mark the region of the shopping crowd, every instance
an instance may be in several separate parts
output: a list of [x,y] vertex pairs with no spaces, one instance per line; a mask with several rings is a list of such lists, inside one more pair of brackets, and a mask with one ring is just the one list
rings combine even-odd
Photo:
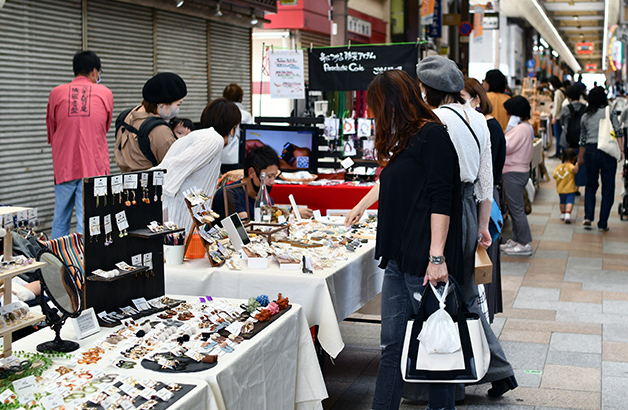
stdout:
[[[376,76],[368,88],[367,103],[375,118],[375,147],[383,170],[375,187],[347,214],[346,225],[356,222],[370,205],[379,200],[376,255],[385,271],[382,295],[381,357],[372,409],[398,409],[402,393],[410,398],[427,397],[429,409],[455,409],[455,402],[464,399],[464,385],[457,383],[404,384],[400,367],[406,324],[424,302],[426,309],[438,309],[431,292],[438,292],[452,279],[461,287],[465,308],[479,316],[490,352],[490,365],[479,383],[493,383],[487,394],[496,398],[517,387],[514,372],[489,324],[494,314],[502,311],[500,253],[512,256],[530,256],[532,237],[526,214],[526,186],[529,180],[535,133],[531,101],[509,90],[506,77],[498,70],[489,70],[482,81],[464,76],[453,61],[441,56],[428,56],[417,65],[417,80],[400,70],[388,70]],[[193,186],[213,194],[220,174],[237,167],[239,125],[253,120],[242,104],[243,91],[236,83],[225,88],[223,96],[208,103],[198,123],[178,117],[188,91],[184,80],[175,73],[159,73],[147,81],[142,90],[142,100],[136,107],[124,107],[114,120],[113,92],[100,83],[101,63],[96,53],[86,51],[75,54],[73,64],[75,79],[52,90],[47,111],[48,141],[52,147],[56,199],[52,238],[69,234],[72,211],[76,207],[77,231],[82,232],[82,178],[110,174],[106,134],[113,122],[116,132],[114,159],[124,173],[155,168],[166,169],[163,204],[168,210],[168,219],[189,230],[191,220],[182,193]],[[627,114],[624,93],[619,91],[611,110],[605,88],[595,87],[586,94],[581,82],[570,84],[552,76],[548,85],[553,94],[552,122],[556,139],[556,156],[563,160],[554,172],[564,223],[572,223],[571,211],[579,186],[585,186],[585,228],[591,228],[595,220],[596,194],[601,180],[602,199],[596,225],[601,232],[608,231],[608,219],[613,202],[617,159],[597,147],[601,121],[608,116],[623,155],[623,132]],[[245,161],[244,177],[250,190],[249,202],[259,189],[261,172],[274,177],[280,172],[276,156],[261,149]],[[487,249],[493,264],[492,282],[485,286],[488,316],[482,311],[474,278],[475,253],[478,245]],[[493,209],[506,209],[512,222],[512,236],[504,242],[488,229]]]

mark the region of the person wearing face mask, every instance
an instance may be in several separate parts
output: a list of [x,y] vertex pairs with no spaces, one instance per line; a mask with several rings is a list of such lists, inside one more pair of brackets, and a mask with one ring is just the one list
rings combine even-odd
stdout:
[[190,232],[193,224],[192,218],[185,203],[184,191],[197,187],[209,195],[213,194],[220,174],[220,155],[228,140],[233,135],[241,120],[240,110],[234,103],[222,98],[218,98],[206,106],[201,116],[200,128],[175,141],[170,148],[159,165],[154,168],[167,170],[164,176],[163,195],[163,207],[167,211],[168,219]]
[[[247,213],[247,199],[248,201],[248,211],[253,213],[256,197],[261,185],[260,179],[262,172],[266,172],[266,186],[269,194],[271,193],[273,184],[280,173],[279,167],[280,163],[279,157],[273,148],[267,145],[262,145],[254,148],[249,151],[244,161],[244,176],[241,180],[231,183],[246,183],[246,188],[236,188],[227,190],[227,200],[228,208],[226,211],[224,201],[225,187],[221,188],[215,193],[212,204],[212,209],[220,215],[219,220],[223,219],[234,212],[238,213],[241,219],[251,219]],[[313,213],[311,209],[307,208],[298,208],[302,218],[311,218]]]
[[115,160],[122,172],[128,172],[145,170],[157,165],[163,160],[170,147],[177,139],[168,121],[174,118],[178,115],[180,107],[187,93],[187,88],[183,79],[176,74],[166,72],[155,75],[145,83],[142,92],[143,99],[141,105],[120,114],[116,121],[116,140],[114,150]]
[[505,94],[507,83],[506,78],[502,72],[497,69],[487,71],[483,85],[487,92],[487,96],[493,107],[492,115],[495,117],[502,127],[502,130],[506,130],[508,122],[508,115],[503,107],[504,102],[511,97]]
[[[238,168],[240,139],[240,127],[238,126],[234,135],[229,141],[221,155],[222,162],[221,171],[223,173],[234,170]],[[243,90],[237,83],[230,83],[223,91],[223,97],[230,101],[234,102],[240,110],[242,117],[241,124],[254,124],[253,117],[250,112],[247,111],[242,103],[243,97]]]

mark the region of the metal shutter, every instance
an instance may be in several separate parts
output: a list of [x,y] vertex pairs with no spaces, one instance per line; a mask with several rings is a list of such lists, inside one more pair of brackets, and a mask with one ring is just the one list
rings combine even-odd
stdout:
[[54,208],[54,185],[51,149],[47,142],[47,135],[45,119],[49,93],[57,85],[71,81],[74,77],[72,67],[72,59],[75,52],[81,49],[81,0],[8,0],[0,10],[0,36],[2,43],[0,51],[0,204],[37,207],[43,228],[51,227]]
[[103,73],[101,83],[111,89],[114,97],[114,107],[112,125],[107,135],[111,162],[111,173],[120,173],[119,169],[114,160],[115,120],[118,114],[126,109],[140,104],[142,100],[142,88],[145,82],[154,75],[153,54],[153,24],[152,9],[108,0],[89,0],[87,10],[87,25],[88,49],[97,53],[101,60]]
[[180,115],[196,122],[200,121],[201,114],[208,102],[208,51],[207,20],[169,12],[157,11],[156,37],[156,63],[158,72],[175,72],[183,78],[187,86],[187,95],[181,107]]
[[311,46],[315,48],[318,47],[328,47],[331,43],[331,39],[330,35],[326,35],[320,34],[299,30],[299,35],[300,47],[305,48],[304,53],[304,71],[305,81],[309,81],[309,61],[308,57],[309,47]]
[[234,82],[241,86],[244,93],[242,104],[251,112],[251,29],[222,23],[212,22],[210,26],[210,36],[211,100],[222,97],[222,92],[227,85]]

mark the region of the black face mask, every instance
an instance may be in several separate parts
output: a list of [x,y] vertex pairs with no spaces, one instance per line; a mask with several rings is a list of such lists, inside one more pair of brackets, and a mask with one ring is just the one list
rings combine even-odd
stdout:
[[[251,183],[256,194],[259,192],[260,186],[261,185],[257,185],[251,177]],[[272,190],[272,185],[266,185],[267,190],[268,194],[270,194]],[[259,179],[259,176],[258,177]]]

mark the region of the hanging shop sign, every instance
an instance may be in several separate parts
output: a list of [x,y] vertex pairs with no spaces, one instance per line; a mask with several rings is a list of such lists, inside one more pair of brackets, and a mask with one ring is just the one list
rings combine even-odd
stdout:
[[305,99],[304,70],[303,50],[282,50],[280,51],[273,51],[268,55],[269,61],[270,90],[271,98],[282,98]]
[[371,22],[349,15],[347,18],[347,30],[348,32],[371,38],[372,33],[372,26]]
[[466,21],[461,23],[460,23],[458,27],[459,34],[462,36],[468,36],[471,34],[472,30],[472,26],[470,22]]
[[476,6],[473,19],[474,19],[473,29],[474,37],[474,41],[481,41],[483,34],[483,29],[484,9],[480,6]]
[[442,37],[442,15],[441,0],[435,0],[433,18],[428,31],[428,36],[434,38],[438,38]]
[[576,50],[577,54],[592,54],[593,52],[593,43],[589,42],[580,42],[582,43],[577,43]]
[[483,29],[486,30],[495,30],[499,29],[499,15],[496,13],[486,13],[484,14],[483,23]]
[[431,24],[432,19],[434,14],[436,0],[423,0],[421,7],[421,24],[427,25]]
[[443,14],[442,17],[442,25],[447,26],[457,26],[460,24],[461,20],[461,15],[459,14]]
[[309,86],[310,90],[333,91],[343,91],[366,90],[374,77],[381,72],[394,69],[403,70],[412,77],[416,79],[416,67],[418,60],[418,48],[416,43],[384,45],[379,46],[373,45],[362,46],[314,48],[309,50]]
[[597,70],[597,64],[593,63],[587,63],[585,68],[587,72],[596,72]]

